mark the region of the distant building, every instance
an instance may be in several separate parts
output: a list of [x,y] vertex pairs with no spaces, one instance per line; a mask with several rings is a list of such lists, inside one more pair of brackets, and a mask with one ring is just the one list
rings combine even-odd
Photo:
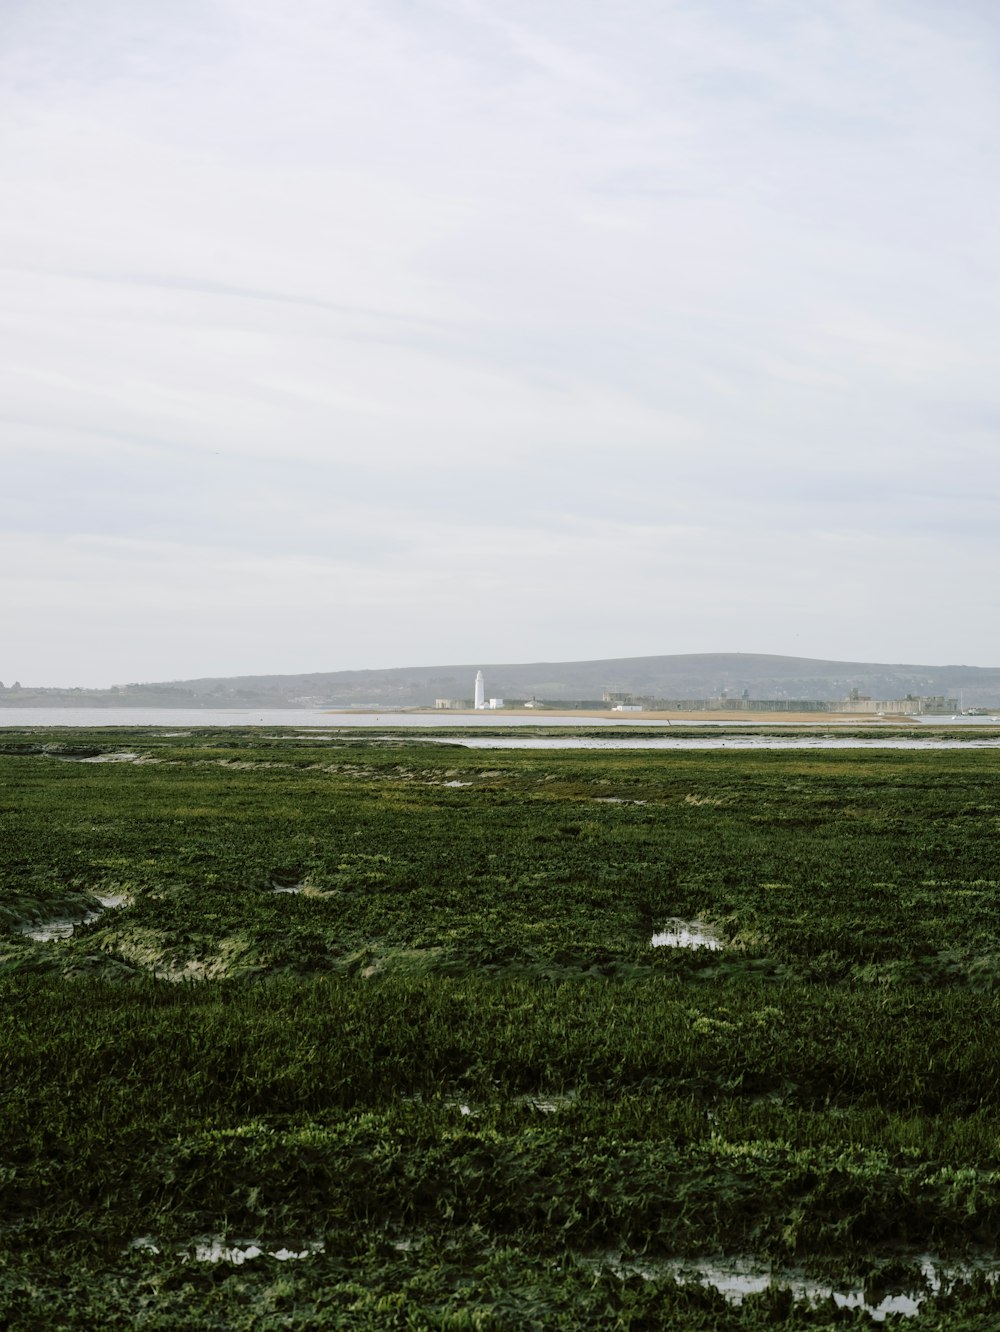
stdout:
[[489,698],[488,707],[495,710],[504,708],[504,700],[501,698]]
[[[715,711],[761,713],[769,712],[840,713],[867,715],[896,715],[909,716],[953,714],[959,712],[959,699],[942,696],[909,696],[905,699],[883,700],[856,694],[840,701],[799,699],[754,699],[719,696],[705,699],[667,699],[655,700],[655,710],[672,711]],[[626,704],[621,710],[630,710]]]
[[945,715],[959,712],[959,699],[943,696],[916,696],[908,695],[905,699],[881,700],[855,695],[853,691],[851,697],[840,704],[828,705],[846,712],[857,713],[899,715]]
[[652,701],[634,692],[625,691],[617,687],[608,687],[603,690],[601,698],[602,703],[611,705],[611,710],[618,711],[640,711]]
[[440,698],[435,700],[434,705],[435,709],[444,710],[457,710],[465,707],[465,701],[454,699]]
[[485,688],[483,672],[479,670],[476,675],[474,691],[474,709],[480,710],[485,708]]

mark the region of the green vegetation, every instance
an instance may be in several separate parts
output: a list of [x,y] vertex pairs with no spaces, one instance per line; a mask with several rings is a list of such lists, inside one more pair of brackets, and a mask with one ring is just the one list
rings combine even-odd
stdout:
[[[1000,1323],[1000,1293],[993,1284],[1000,1219],[1000,852],[1000,783],[992,751],[477,751],[437,737],[95,730],[5,730],[0,739],[3,858],[0,864],[0,1322],[13,1328],[810,1328],[870,1325],[869,1312],[798,1298],[781,1282],[735,1306],[715,1289],[676,1279],[677,1262],[730,1254],[836,1289],[926,1296],[907,1328],[989,1329]],[[706,921],[727,944],[719,951],[651,948],[651,935],[672,919]],[[59,942],[36,942],[26,928],[101,911],[101,898],[124,899]],[[930,1292],[919,1260],[928,1252],[963,1269]],[[211,1238],[264,1252],[198,1259]]]

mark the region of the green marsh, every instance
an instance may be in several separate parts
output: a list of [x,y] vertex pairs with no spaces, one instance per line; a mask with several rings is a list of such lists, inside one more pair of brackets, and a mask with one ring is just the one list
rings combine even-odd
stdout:
[[[1000,1299],[991,1280],[1000,1223],[1000,780],[991,751],[483,751],[416,737],[311,736],[194,730],[5,731],[0,741],[3,853],[0,865],[0,1230],[0,1320],[10,1327],[371,1328],[811,1328],[869,1324],[867,1311],[799,1299],[780,1282],[733,1305],[719,1291],[675,1279],[676,1261],[739,1257],[832,1286],[926,1296],[905,1327],[990,1328],[1000,1324]],[[720,950],[651,947],[653,936],[675,921],[703,922],[724,945]],[[247,1260],[197,1261],[194,1249],[214,1239],[264,1250]],[[90,916],[64,940],[37,942],[26,929]],[[931,1292],[920,1265],[928,1253],[957,1273]]]

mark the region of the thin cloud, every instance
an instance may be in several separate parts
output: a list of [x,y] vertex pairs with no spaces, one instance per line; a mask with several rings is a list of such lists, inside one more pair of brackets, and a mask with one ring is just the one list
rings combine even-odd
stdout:
[[[450,0],[302,3],[292,22],[277,0],[183,0],[166,8],[102,0],[81,12],[44,0],[0,13],[0,158],[8,188],[0,225],[0,380],[7,568],[19,571],[1,603],[20,680],[81,681],[446,660],[558,658],[735,649],[891,660],[998,659],[979,587],[992,585],[1000,398],[990,352],[999,335],[998,22],[984,5],[683,4]],[[50,627],[54,616],[73,629],[71,659]],[[276,631],[260,634],[259,606]]]

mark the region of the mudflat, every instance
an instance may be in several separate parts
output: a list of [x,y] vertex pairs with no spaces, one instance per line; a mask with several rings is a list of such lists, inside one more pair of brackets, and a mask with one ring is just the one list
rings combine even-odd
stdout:
[[479,751],[408,733],[268,729],[5,730],[0,749],[5,832],[0,870],[0,1002],[5,1018],[0,1116],[0,1318],[6,1326],[248,1328],[815,1328],[905,1314],[908,1328],[984,1329],[1000,1323],[996,1218],[1000,1213],[1000,881],[995,862],[1000,783],[991,751]]

